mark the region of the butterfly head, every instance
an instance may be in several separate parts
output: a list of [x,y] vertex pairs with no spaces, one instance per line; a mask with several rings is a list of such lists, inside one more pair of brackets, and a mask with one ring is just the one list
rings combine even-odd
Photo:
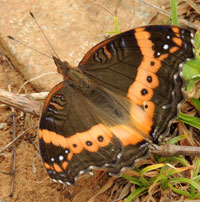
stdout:
[[62,62],[64,61],[62,61],[58,58],[54,56],[53,57],[54,62],[57,67],[57,69],[58,73],[62,74],[62,75],[64,79],[65,80],[67,76],[68,71],[72,69],[72,66],[66,61]]

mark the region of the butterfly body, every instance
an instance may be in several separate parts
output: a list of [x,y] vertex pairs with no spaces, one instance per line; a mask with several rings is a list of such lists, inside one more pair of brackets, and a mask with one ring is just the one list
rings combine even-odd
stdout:
[[39,140],[42,159],[50,177],[61,183],[74,184],[76,180],[81,174],[90,172],[94,168],[107,168],[108,172],[115,175],[119,175],[123,168],[131,167],[136,160],[144,156],[148,151],[148,146],[150,142],[157,142],[159,138],[167,133],[171,121],[176,117],[177,111],[177,106],[183,98],[181,90],[183,82],[180,76],[180,70],[179,66],[189,58],[194,58],[191,33],[187,30],[172,26],[147,26],[128,31],[101,42],[91,49],[85,56],[80,63],[77,69],[71,68],[69,64],[55,57],[53,58],[59,72],[63,73],[64,81],[53,88],[50,92],[46,100],[40,122],[39,131]]

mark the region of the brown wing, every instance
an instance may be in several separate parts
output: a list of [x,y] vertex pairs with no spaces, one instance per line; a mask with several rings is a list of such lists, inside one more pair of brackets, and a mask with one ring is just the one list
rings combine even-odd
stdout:
[[39,132],[39,142],[41,155],[46,169],[51,178],[61,183],[66,183],[73,184],[78,176],[84,173],[89,172],[94,168],[110,167],[114,170],[113,174],[118,174],[122,167],[120,166],[115,170],[115,166],[119,164],[121,156],[123,156],[124,146],[131,144],[129,154],[130,159],[128,159],[130,165],[132,165],[135,159],[144,155],[147,151],[147,146],[142,135],[127,124],[128,117],[129,115],[126,110],[116,98],[100,88],[95,88],[89,91],[87,97],[78,89],[66,82],[62,82],[52,89],[45,103],[45,106],[41,118]]
[[[165,133],[168,127],[168,123],[177,115],[177,105],[183,98],[181,90],[183,82],[180,76],[180,66],[188,58],[192,58],[194,57],[191,33],[187,30],[172,26],[144,26],[146,27],[137,28],[112,37],[100,43],[94,47],[88,52],[80,63],[79,68],[86,76],[99,85],[116,93],[129,98],[129,99],[143,108],[147,115],[152,121],[152,125],[149,125],[149,134],[153,136],[155,142],[159,136]],[[140,128],[142,127],[142,123],[138,123]]]

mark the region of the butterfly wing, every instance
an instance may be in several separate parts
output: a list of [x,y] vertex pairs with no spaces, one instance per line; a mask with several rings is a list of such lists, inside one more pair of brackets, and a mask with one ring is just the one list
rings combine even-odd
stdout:
[[[73,85],[66,81],[64,81],[53,88],[50,92],[46,100],[40,122],[39,133],[39,142],[41,155],[46,169],[50,177],[56,181],[62,183],[74,184],[77,177],[82,174],[90,172],[94,168],[110,167],[110,169],[115,167],[118,163],[120,158],[124,151],[123,145],[131,144],[129,154],[132,164],[135,159],[144,155],[147,151],[147,144],[144,140],[143,136],[127,124],[129,114],[127,109],[120,103],[120,101],[127,102],[119,97],[118,99],[112,96],[109,92],[105,91],[98,87],[94,86],[89,89],[78,89]],[[128,106],[128,102],[124,106]]]
[[119,174],[122,168],[132,166],[137,159],[145,155],[148,150],[148,143],[146,140],[151,136],[154,142],[158,137],[166,132],[168,124],[177,115],[177,105],[182,99],[181,86],[182,88],[182,81],[179,74],[179,67],[186,59],[194,56],[192,46],[190,32],[186,30],[171,26],[149,26],[132,30],[113,37],[102,42],[90,50],[85,56],[79,65],[79,70],[92,81],[93,85],[89,88],[84,88],[75,86],[67,80],[54,87],[46,100],[40,123],[39,138],[40,148],[42,159],[50,177],[59,182],[73,184],[78,176],[84,173],[89,172],[96,167],[100,168],[106,167],[111,174]]
[[[115,36],[100,43],[94,47],[88,52],[80,63],[79,68],[86,76],[99,85],[116,93],[127,97],[133,102],[141,106],[148,118],[152,120],[152,123],[149,123],[148,133],[152,136],[154,141],[156,142],[159,136],[165,133],[168,128],[169,123],[177,114],[177,105],[183,98],[181,91],[182,84],[182,80],[180,77],[180,70],[179,66],[189,58],[194,58],[193,47],[191,41],[192,37],[190,31],[173,26],[147,26],[134,29]],[[136,122],[139,128],[143,128],[147,122]],[[137,114],[134,114],[134,110],[132,111],[134,119],[138,119]]]

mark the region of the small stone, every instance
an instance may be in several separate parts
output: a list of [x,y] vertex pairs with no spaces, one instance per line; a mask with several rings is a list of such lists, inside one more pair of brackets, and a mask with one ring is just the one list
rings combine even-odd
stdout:
[[6,130],[7,126],[7,123],[0,123],[0,130]]

